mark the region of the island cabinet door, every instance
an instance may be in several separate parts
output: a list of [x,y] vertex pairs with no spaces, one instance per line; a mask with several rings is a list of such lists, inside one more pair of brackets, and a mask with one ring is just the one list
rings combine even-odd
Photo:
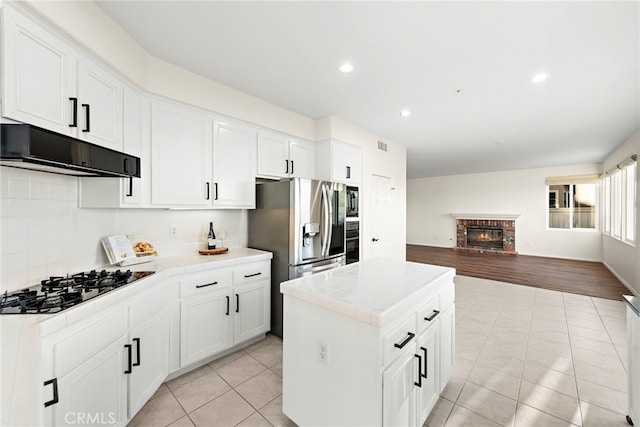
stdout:
[[411,345],[390,365],[383,371],[383,426],[417,426],[416,394],[415,389],[419,380],[419,372],[420,358],[415,353],[415,345]]
[[437,402],[439,394],[439,371],[438,367],[439,337],[439,320],[418,336],[417,343],[417,352],[420,357],[420,361],[419,374],[421,378],[420,385],[416,390],[417,396],[418,425],[422,425]]
[[455,306],[452,305],[441,314],[440,320],[440,357],[439,361],[440,367],[440,375],[439,379],[440,383],[440,392],[442,392],[448,382],[451,378],[453,374],[455,366]]

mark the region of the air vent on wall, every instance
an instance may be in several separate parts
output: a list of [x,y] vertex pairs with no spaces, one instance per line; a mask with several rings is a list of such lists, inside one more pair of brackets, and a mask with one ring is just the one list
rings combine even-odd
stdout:
[[381,141],[378,141],[378,148],[379,150],[387,152],[387,144]]

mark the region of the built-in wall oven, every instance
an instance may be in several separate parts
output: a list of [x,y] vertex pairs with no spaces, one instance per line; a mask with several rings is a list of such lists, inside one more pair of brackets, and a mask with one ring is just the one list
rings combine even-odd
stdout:
[[359,221],[346,221],[346,264],[354,263],[359,261]]

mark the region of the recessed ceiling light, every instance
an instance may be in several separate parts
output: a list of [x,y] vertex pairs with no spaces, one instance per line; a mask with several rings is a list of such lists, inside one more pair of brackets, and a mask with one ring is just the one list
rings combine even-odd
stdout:
[[349,63],[344,63],[344,64],[340,66],[340,71],[344,73],[349,73],[353,71],[354,69],[353,65]]
[[539,73],[541,74],[536,74],[531,80],[531,82],[538,83],[546,81],[549,77],[549,74],[543,73]]
[[403,117],[407,117],[411,115],[411,111],[406,109],[400,112],[400,115]]

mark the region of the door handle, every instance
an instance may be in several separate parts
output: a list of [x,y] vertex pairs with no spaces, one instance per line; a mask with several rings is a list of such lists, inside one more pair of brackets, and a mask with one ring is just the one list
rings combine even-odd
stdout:
[[131,365],[134,366],[140,366],[140,338],[135,338],[132,340],[135,344],[136,342],[136,362]]
[[53,390],[53,396],[52,400],[45,402],[44,405],[46,407],[53,405],[59,402],[58,393],[58,389],[57,378],[54,378],[44,382],[44,386],[46,386],[50,384],[52,384]]
[[379,239],[374,237],[373,239],[372,237],[372,242],[376,242],[380,240]]
[[84,109],[85,107],[85,121],[86,119],[85,128],[81,131],[84,132],[90,132],[90,105],[88,104],[81,104]]
[[206,182],[206,200],[210,200],[210,182]]
[[133,195],[133,176],[130,176],[129,179],[128,190],[128,194],[127,192],[126,197],[132,197]]
[[126,344],[123,346],[127,349],[128,357],[128,369],[124,371],[124,374],[131,374],[132,372],[132,345],[130,344]]
[[214,200],[218,200],[218,183],[216,183],[218,182],[214,183]]
[[235,312],[238,313],[239,313],[239,294],[236,293],[235,296],[236,294],[236,308]]
[[418,358],[418,381],[413,383],[417,386],[419,387],[422,387],[422,372],[421,374],[422,359],[420,355],[416,354],[413,355],[417,358]]
[[351,178],[351,170],[350,166],[346,166],[346,178],[349,179]]
[[294,162],[293,160],[289,161],[291,162],[291,173],[293,176],[294,172]]
[[424,354],[424,373],[421,373],[421,376],[426,379],[428,378],[427,366],[428,362],[428,352],[427,348],[423,347],[420,347]]
[[285,160],[286,167],[285,170],[285,174],[288,174],[289,172],[289,160]]
[[77,127],[78,98],[72,97],[68,98],[72,103],[72,123],[68,125],[70,126],[68,127]]
[[230,301],[230,297],[227,295],[226,297],[225,295],[226,301],[226,311],[225,315],[229,316]]

